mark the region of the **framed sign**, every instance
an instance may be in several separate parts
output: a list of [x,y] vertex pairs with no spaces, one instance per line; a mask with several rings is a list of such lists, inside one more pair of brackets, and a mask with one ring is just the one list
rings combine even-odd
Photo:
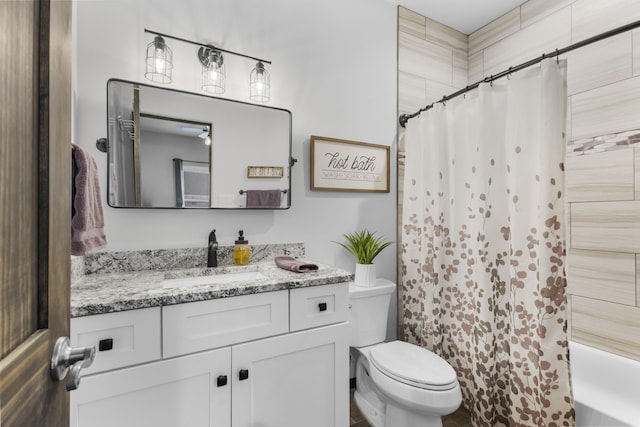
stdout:
[[275,166],[247,166],[247,178],[282,178],[284,175],[284,168]]
[[388,146],[316,136],[311,136],[310,143],[311,175],[311,190],[347,191],[368,192],[390,192],[390,147]]

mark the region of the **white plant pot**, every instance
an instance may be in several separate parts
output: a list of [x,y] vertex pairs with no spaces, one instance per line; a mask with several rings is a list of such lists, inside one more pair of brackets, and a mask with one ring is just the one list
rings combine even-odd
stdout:
[[376,272],[374,264],[356,264],[354,284],[361,287],[372,287],[376,285]]

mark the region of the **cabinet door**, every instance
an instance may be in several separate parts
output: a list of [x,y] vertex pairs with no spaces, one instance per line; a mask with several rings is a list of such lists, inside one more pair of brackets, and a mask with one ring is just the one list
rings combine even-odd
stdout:
[[238,345],[232,347],[232,363],[233,381],[232,411],[233,427],[249,427],[253,426],[270,427],[348,427],[349,383],[348,358],[348,327],[346,322],[334,325]]
[[[83,377],[81,387],[71,393],[71,427],[137,427],[141,426],[170,427],[184,426],[195,427],[230,427],[231,384],[229,373],[231,362],[231,352],[230,347],[164,361],[155,362],[129,368]],[[218,376],[227,376],[229,384],[218,386]]]

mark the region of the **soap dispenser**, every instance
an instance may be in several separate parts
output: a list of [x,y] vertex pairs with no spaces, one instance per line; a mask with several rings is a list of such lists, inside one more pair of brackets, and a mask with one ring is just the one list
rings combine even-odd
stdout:
[[209,267],[217,267],[217,258],[218,244],[216,236],[216,229],[210,232],[208,242],[208,255],[207,260],[208,258],[207,265]]
[[243,230],[240,230],[238,240],[235,241],[234,252],[234,263],[237,265],[248,265],[251,253],[251,249],[249,245],[247,240],[245,240],[243,234]]

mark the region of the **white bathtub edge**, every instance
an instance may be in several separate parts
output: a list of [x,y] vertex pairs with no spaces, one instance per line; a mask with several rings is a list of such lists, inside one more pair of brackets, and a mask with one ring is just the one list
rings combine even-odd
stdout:
[[[574,400],[582,406],[583,411],[587,408],[595,413],[600,413],[613,420],[619,420],[621,425],[640,426],[640,377],[640,362],[617,355],[575,342],[570,342],[571,365]],[[599,425],[597,424],[583,424],[587,425]]]

